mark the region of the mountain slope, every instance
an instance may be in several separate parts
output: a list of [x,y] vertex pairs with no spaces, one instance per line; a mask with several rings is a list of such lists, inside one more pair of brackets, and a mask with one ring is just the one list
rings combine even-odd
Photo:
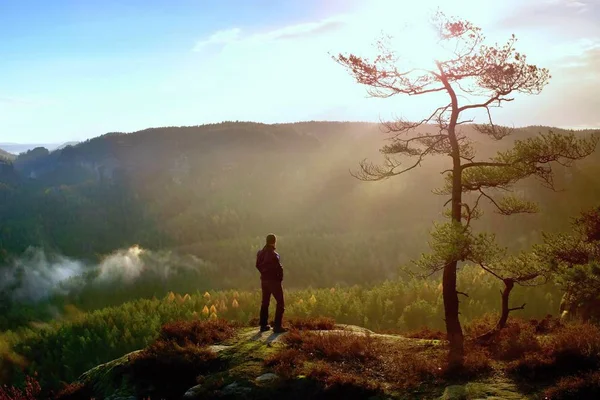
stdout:
[[15,159],[16,157],[15,155],[4,150],[0,148],[0,160],[2,160],[2,159],[11,161]]
[[[137,244],[146,249],[176,251],[195,255],[208,263],[205,285],[214,288],[232,287],[247,288],[254,286],[252,260],[266,233],[274,232],[281,236],[280,246],[290,284],[298,287],[377,282],[397,275],[398,267],[427,250],[427,235],[433,221],[441,220],[445,198],[430,192],[444,183],[440,172],[448,167],[451,159],[444,157],[426,159],[422,166],[401,177],[379,182],[360,182],[349,174],[364,157],[380,163],[379,149],[386,141],[377,124],[330,122],[313,122],[273,125],[228,122],[204,126],[154,128],[128,134],[111,133],[53,152],[39,147],[20,155],[13,164],[21,179],[20,186],[11,188],[10,200],[0,204],[0,238],[6,251],[17,255],[31,245],[44,247],[69,256],[90,259]],[[538,215],[507,218],[496,216],[489,207],[477,227],[492,227],[512,249],[524,248],[538,238],[541,230],[565,229],[569,217],[594,204],[600,196],[600,175],[598,156],[594,155],[570,170],[557,168],[557,184],[566,192],[552,193],[529,180],[518,187],[518,192],[540,202],[543,212]],[[465,133],[474,139],[483,159],[510,145],[509,139],[495,143],[466,126]],[[544,128],[533,127],[516,130],[514,138],[529,138]]]

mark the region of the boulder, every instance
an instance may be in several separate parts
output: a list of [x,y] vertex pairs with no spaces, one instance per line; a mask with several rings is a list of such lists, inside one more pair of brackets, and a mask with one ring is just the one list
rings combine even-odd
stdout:
[[198,398],[204,391],[202,385],[196,385],[186,391],[183,397],[184,400],[189,400]]
[[278,380],[279,378],[278,374],[272,373],[266,373],[256,378],[256,382],[260,384],[269,384],[274,382]]
[[243,397],[251,392],[252,389],[248,387],[242,386],[237,382],[234,382],[224,387],[221,391],[225,396],[235,396],[236,398]]

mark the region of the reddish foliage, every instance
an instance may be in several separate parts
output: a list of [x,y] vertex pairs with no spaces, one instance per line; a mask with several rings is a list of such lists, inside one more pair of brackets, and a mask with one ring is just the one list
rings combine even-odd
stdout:
[[137,382],[149,382],[155,389],[150,393],[142,393],[142,395],[160,398],[166,398],[181,397],[185,391],[195,384],[197,377],[201,374],[220,369],[221,364],[216,353],[205,346],[220,342],[230,338],[235,334],[235,326],[224,320],[208,320],[206,321],[179,321],[167,324],[163,326],[157,340],[145,349],[130,356],[130,364],[132,372]]
[[86,400],[92,398],[93,394],[91,390],[82,383],[73,383],[66,386],[59,392],[54,397],[55,400]]
[[412,338],[420,339],[435,340],[446,340],[447,336],[446,333],[442,332],[438,330],[432,330],[426,327],[422,328],[422,329],[404,334],[405,337]]
[[194,385],[198,376],[205,373],[219,369],[220,364],[216,353],[207,348],[193,345],[181,346],[174,341],[168,341],[158,340],[142,351],[131,356],[130,361],[131,368],[135,381],[139,383],[148,383],[152,385],[140,385],[144,387],[150,386],[155,388],[152,392],[139,394],[155,398],[180,398],[188,388]]
[[520,378],[533,380],[534,379],[544,380],[587,371],[595,370],[600,367],[600,328],[594,325],[586,323],[567,324],[560,328],[553,334],[545,338],[538,349],[534,349],[518,360],[510,364],[507,368],[508,372]]
[[308,354],[314,354],[322,358],[332,361],[358,361],[362,362],[368,359],[376,359],[378,352],[378,347],[375,339],[370,336],[360,336],[348,332],[344,332],[333,334],[323,334],[308,332],[292,331],[284,338],[284,342],[288,344],[291,348],[296,348]]
[[360,399],[370,398],[376,394],[381,389],[377,381],[361,375],[341,371],[340,369],[334,368],[329,364],[322,362],[317,362],[308,370],[307,377],[325,384],[325,391],[329,398]]
[[[285,375],[304,374],[329,386],[336,382],[342,386],[361,385],[369,390],[374,390],[380,382],[392,383],[399,388],[408,388],[426,381],[433,383],[452,377],[473,377],[487,372],[491,369],[488,355],[481,349],[469,349],[464,368],[460,372],[447,370],[446,351],[443,347],[419,346],[408,346],[405,341],[347,332],[333,333],[323,333],[300,331],[291,331],[283,340],[290,348],[270,357],[268,366],[278,366],[285,370]],[[302,361],[294,364],[295,358]]]
[[41,388],[36,378],[35,377],[27,376],[25,382],[25,387],[22,389],[12,386],[8,386],[6,385],[0,386],[0,400],[35,400],[39,396],[41,392]]
[[287,324],[291,329],[304,330],[332,330],[336,328],[335,320],[331,318],[323,317],[315,317],[301,318],[295,317],[287,319]]
[[302,367],[307,358],[304,353],[297,349],[290,348],[286,348],[266,358],[264,362],[265,366],[273,368],[276,373],[282,377],[289,378],[293,376],[295,371]]
[[208,345],[223,341],[232,337],[235,332],[235,325],[228,321],[224,320],[204,320],[202,321],[178,321],[165,324],[161,329],[159,340],[168,341],[174,341],[182,347],[188,344],[201,345]]
[[600,398],[600,372],[596,371],[582,375],[566,377],[560,379],[556,384],[545,391],[545,395],[547,399],[558,400],[572,400]]

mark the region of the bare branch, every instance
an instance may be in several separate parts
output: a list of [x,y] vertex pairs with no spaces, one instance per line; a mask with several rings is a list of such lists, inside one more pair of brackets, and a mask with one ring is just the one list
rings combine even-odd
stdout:
[[525,308],[526,304],[527,303],[523,303],[523,305],[519,307],[511,308],[508,309],[508,312],[519,310],[523,310]]
[[513,164],[511,163],[489,162],[472,162],[465,164],[461,165],[461,170],[464,170],[469,168],[478,167],[506,167],[513,166]]
[[485,107],[487,112],[488,118],[489,123],[487,124],[475,125],[475,129],[479,132],[487,135],[497,140],[500,140],[505,137],[511,134],[514,129],[498,126],[493,123],[493,120],[490,112],[489,107]]
[[[435,150],[437,144],[444,140],[445,135],[437,140],[424,150],[418,153],[416,152],[409,155],[413,155],[418,156],[418,159],[410,166],[399,171],[395,171],[401,164],[400,162],[396,162],[386,155],[384,165],[377,165],[367,162],[366,159],[359,163],[361,170],[357,173],[352,173],[352,176],[360,180],[367,181],[378,181],[405,173],[421,165],[421,163],[426,156]],[[404,148],[405,152],[409,152],[408,148]]]
[[[497,278],[503,281],[504,281],[504,278],[503,278],[495,272],[489,268],[484,265],[483,263],[479,263],[480,267]],[[499,292],[502,294],[502,291]]]
[[498,209],[501,214],[505,214],[505,213],[502,207],[490,196],[484,192],[482,191],[484,190],[479,189],[479,192],[484,196]]
[[435,117],[444,113],[450,108],[452,104],[451,103],[444,106],[439,107],[435,110],[427,117],[419,121],[413,122],[406,121],[402,120],[398,120],[393,122],[382,122],[382,124],[385,129],[387,133],[395,132],[396,133],[404,133],[414,129],[424,124],[431,122]]

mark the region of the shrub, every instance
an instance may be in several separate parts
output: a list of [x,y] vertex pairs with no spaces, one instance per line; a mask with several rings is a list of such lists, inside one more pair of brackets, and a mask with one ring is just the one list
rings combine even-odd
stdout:
[[145,349],[129,357],[134,380],[146,386],[142,383],[149,383],[159,391],[151,393],[142,393],[142,395],[149,395],[153,397],[164,398],[181,397],[187,389],[195,384],[197,376],[219,368],[219,360],[217,354],[209,349],[192,345],[181,346],[174,341],[158,340]]
[[306,357],[304,353],[297,349],[291,348],[285,348],[267,357],[264,361],[265,366],[273,368],[276,373],[282,377],[289,378],[293,376],[304,364]]
[[474,339],[488,332],[496,326],[499,316],[496,314],[491,313],[487,313],[480,317],[472,320],[470,323],[466,324],[464,328],[465,336]]
[[331,318],[323,317],[309,317],[303,318],[297,317],[287,318],[287,324],[291,329],[304,330],[332,330],[336,328],[335,320]]
[[41,392],[41,388],[36,378],[29,376],[25,380],[25,385],[23,389],[18,388],[14,386],[8,386],[6,385],[0,386],[0,400],[35,400],[39,396]]
[[541,334],[548,334],[556,331],[564,325],[560,322],[560,318],[554,317],[552,315],[548,315],[543,319],[539,321],[539,322],[535,320],[531,320],[531,322],[535,327],[536,333]]
[[93,395],[92,391],[88,387],[81,383],[74,383],[67,385],[53,397],[56,400],[85,400],[92,399]]
[[183,346],[190,344],[197,345],[208,345],[221,342],[232,337],[235,332],[235,328],[233,324],[225,320],[205,320],[199,321],[176,321],[163,325],[159,334],[159,340],[176,342],[178,345]]
[[368,377],[342,371],[338,368],[324,362],[316,362],[309,367],[306,372],[307,378],[320,382],[325,386],[325,391],[327,398],[360,399],[370,398],[378,393],[381,389],[380,385],[374,380]]
[[531,379],[550,379],[571,374],[594,370],[600,367],[600,328],[588,323],[573,323],[561,327],[554,333],[546,337],[541,343],[541,347],[509,365],[506,371],[520,378]]
[[491,353],[495,358],[503,360],[512,360],[520,358],[526,353],[539,350],[540,346],[536,336],[535,327],[525,321],[519,319],[515,319],[508,322],[505,328],[501,330],[496,338],[495,337],[490,345]]
[[221,367],[219,358],[216,353],[205,346],[223,341],[232,337],[235,332],[234,326],[225,320],[206,320],[204,321],[181,321],[165,324],[161,329],[158,339],[143,350],[130,356],[130,362],[131,370],[136,382],[145,383],[151,383],[151,387],[157,388],[154,392],[141,394],[159,398],[166,398],[181,397],[185,391],[195,384],[197,377],[202,374],[217,370]]
[[546,398],[554,400],[571,400],[600,398],[600,372],[596,371],[587,374],[576,376],[572,376],[561,378],[556,384],[545,391]]
[[369,335],[364,336],[355,334],[348,332],[343,332],[332,334],[322,334],[311,332],[305,332],[293,331],[284,338],[284,343],[288,344],[291,348],[296,348],[308,354],[313,354],[320,358],[330,361],[347,361],[351,362],[356,361],[363,362],[368,359],[375,359],[378,354],[378,347],[374,338]]
[[[528,352],[535,351],[540,348],[536,333],[537,322],[533,323],[517,318],[513,318],[508,321],[505,327],[496,334],[485,346],[488,349],[489,355],[496,359],[503,360],[514,360],[522,357]],[[473,340],[489,332],[497,325],[497,317],[493,314],[486,314],[486,315],[473,321],[465,327],[465,332],[468,337]]]
[[[456,377],[447,368],[447,350],[442,346],[422,346],[410,344],[401,339],[391,339],[348,332],[334,333],[321,333],[301,331],[291,331],[283,340],[289,347],[289,353],[273,356],[273,363],[287,367],[286,373],[300,373],[300,368],[291,366],[292,362],[287,360],[297,358],[308,361],[302,364],[311,371],[305,373],[329,386],[334,381],[348,385],[359,384],[364,385],[368,382],[385,382],[399,389],[413,387],[424,381],[435,383],[445,379]],[[478,348],[468,351],[464,369],[460,371],[460,377],[473,377],[491,370],[489,359],[483,349]],[[364,386],[374,391],[379,384],[372,386]]]
[[410,338],[433,340],[446,340],[447,336],[444,332],[437,330],[433,330],[426,327],[419,330],[408,332],[403,336]]
[[447,370],[445,375],[449,377],[458,375],[468,379],[473,378],[492,371],[491,358],[489,352],[484,348],[480,346],[469,347],[466,348],[464,364],[461,371],[453,371]]
[[600,367],[600,328],[588,323],[577,323],[564,326],[555,334],[549,337],[545,346],[548,353],[552,356],[563,371],[578,371],[594,369]]

